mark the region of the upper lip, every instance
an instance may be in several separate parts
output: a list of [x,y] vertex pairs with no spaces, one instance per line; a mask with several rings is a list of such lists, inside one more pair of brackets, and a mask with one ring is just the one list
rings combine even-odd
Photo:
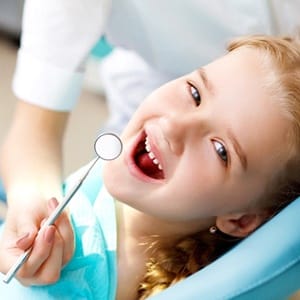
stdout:
[[[143,130],[138,136],[135,143],[134,144],[131,151],[131,156],[134,162],[135,153],[136,155],[136,150],[139,144],[147,139],[151,150],[150,150],[158,161],[160,166],[161,167],[157,166],[163,173],[163,177],[165,177],[165,163],[162,155],[162,151],[160,151],[161,147],[162,144],[163,146],[163,137],[160,137],[160,133],[155,130],[156,129],[152,130],[152,128],[144,128]],[[144,145],[145,147],[146,149],[146,145]],[[152,159],[154,159],[153,156]]]

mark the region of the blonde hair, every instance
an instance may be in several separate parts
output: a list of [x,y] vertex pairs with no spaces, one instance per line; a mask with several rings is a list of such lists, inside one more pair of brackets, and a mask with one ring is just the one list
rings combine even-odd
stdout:
[[[290,148],[289,155],[287,164],[282,172],[270,181],[269,186],[266,190],[263,201],[265,201],[267,207],[275,214],[280,209],[292,201],[300,195],[300,178],[299,174],[300,160],[300,67],[300,44],[298,39],[289,37],[275,37],[263,35],[257,35],[238,38],[232,41],[227,48],[229,52],[234,51],[243,47],[250,47],[256,49],[261,52],[266,72],[266,86],[269,90],[272,98],[281,105],[283,113],[291,122],[291,130],[288,134],[291,142],[290,145],[283,145]],[[240,241],[221,233],[212,235],[207,231],[202,231],[179,240],[176,245],[168,248],[160,248],[157,243],[157,249],[153,251],[153,255],[147,263],[147,270],[138,290],[140,300],[144,299],[159,292],[201,269],[213,261]]]

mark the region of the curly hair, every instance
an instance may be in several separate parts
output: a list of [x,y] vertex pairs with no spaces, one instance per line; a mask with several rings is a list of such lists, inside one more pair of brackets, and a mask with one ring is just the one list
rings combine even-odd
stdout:
[[204,267],[230,249],[240,241],[240,238],[233,238],[218,231],[212,235],[209,231],[202,231],[198,233],[190,235],[178,241],[177,244],[172,247],[166,248],[159,248],[152,252],[153,256],[146,264],[147,271],[141,283],[138,291],[140,300],[146,299],[148,296],[153,295],[165,289],[171,285],[176,283],[194,273]]
[[[242,37],[232,40],[228,46],[228,52],[234,51],[242,47],[250,47],[258,50],[262,56],[266,72],[266,85],[275,101],[279,101],[284,113],[291,122],[292,128],[290,135],[291,145],[286,145],[290,150],[290,156],[284,170],[275,178],[271,179],[262,199],[260,199],[270,211],[272,216],[300,195],[300,178],[299,174],[300,160],[299,156],[300,150],[300,44],[298,38],[284,37],[275,37],[263,35]],[[146,265],[146,272],[142,280],[138,289],[138,299],[142,300],[159,292],[194,273],[212,262],[238,243],[241,239],[231,237],[220,232],[215,234],[211,234],[206,230],[188,236],[177,241],[175,245],[168,247],[159,247],[159,243],[156,244],[155,250],[151,250],[151,256]]]

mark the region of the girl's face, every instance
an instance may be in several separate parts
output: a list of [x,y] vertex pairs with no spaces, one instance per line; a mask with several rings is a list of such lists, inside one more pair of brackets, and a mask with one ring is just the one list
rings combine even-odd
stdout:
[[257,50],[244,48],[232,52],[227,55],[196,71],[166,84],[152,93],[141,105],[128,125],[122,136],[124,147],[123,153],[117,160],[107,163],[104,170],[104,179],[109,192],[119,200],[150,215],[170,221],[190,221],[237,212],[243,212],[254,206],[256,201],[264,191],[268,181],[286,162],[288,153],[284,146],[287,142],[287,133],[290,123],[284,118],[279,106],[264,87],[265,72],[262,68],[261,58]]

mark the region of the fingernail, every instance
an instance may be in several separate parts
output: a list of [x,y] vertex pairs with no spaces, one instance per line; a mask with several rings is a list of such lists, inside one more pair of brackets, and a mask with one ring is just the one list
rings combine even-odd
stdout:
[[57,207],[58,203],[57,199],[53,197],[49,199],[48,204],[50,209],[55,209]]
[[18,246],[20,244],[29,237],[29,232],[24,234],[16,241],[16,245]]
[[55,233],[55,229],[52,225],[51,227],[49,227],[45,230],[44,235],[44,240],[49,243],[52,243],[54,239]]

